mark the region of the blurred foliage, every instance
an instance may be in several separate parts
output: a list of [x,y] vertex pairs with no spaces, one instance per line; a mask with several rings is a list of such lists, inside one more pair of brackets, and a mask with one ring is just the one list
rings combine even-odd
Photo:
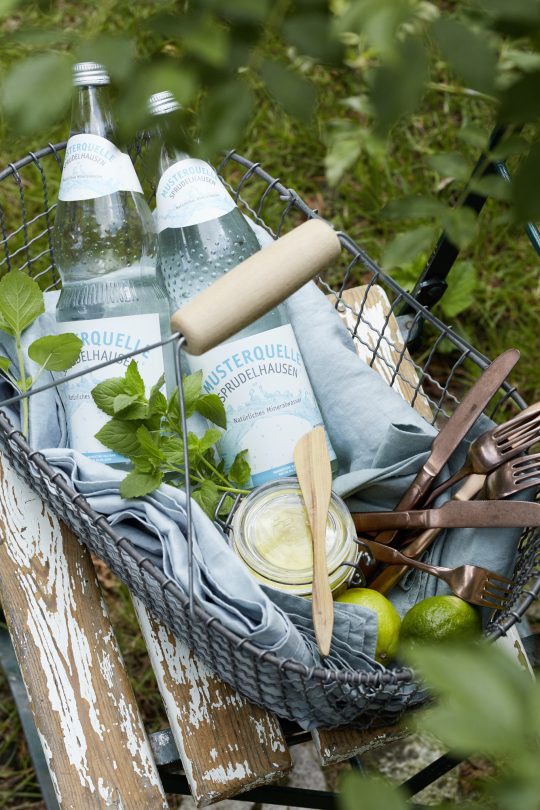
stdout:
[[[478,810],[488,808],[495,810],[537,810],[540,793],[540,770],[538,766],[540,735],[540,683],[518,665],[508,653],[485,641],[471,646],[440,645],[409,650],[408,659],[437,698],[436,703],[416,716],[415,725],[417,731],[433,734],[458,757],[473,756],[481,751],[496,765],[497,777],[484,780],[477,785],[478,798],[460,803],[463,810]],[[384,781],[350,772],[343,781],[341,810],[358,810],[360,796],[362,810],[406,810],[409,806],[406,794]]]
[[[150,124],[145,102],[151,93],[169,88],[184,106],[191,153],[213,158],[221,151],[235,145],[256,111],[258,93],[265,92],[291,117],[320,128],[326,147],[325,169],[328,183],[336,186],[366,151],[384,157],[388,134],[402,116],[415,112],[439,65],[445,63],[457,82],[452,91],[483,100],[492,110],[492,118],[508,126],[507,136],[497,147],[496,157],[522,156],[511,191],[499,177],[477,177],[471,188],[496,199],[509,200],[513,221],[526,221],[540,214],[540,147],[529,148],[529,140],[515,135],[524,127],[534,128],[540,113],[540,0],[471,0],[438,4],[424,0],[185,0],[160,0],[128,5],[122,0],[107,0],[84,27],[62,16],[63,3],[52,0],[0,0],[1,46],[17,55],[2,84],[2,108],[13,129],[26,134],[46,130],[68,114],[72,62],[91,58],[107,65],[116,89],[116,116],[124,143]],[[443,227],[459,248],[470,246],[477,236],[477,221],[468,208],[449,207],[436,197],[395,201],[390,213],[394,219],[420,219],[385,248],[384,263],[387,270],[404,265],[423,253],[436,228]],[[353,72],[357,94],[341,101],[341,116],[332,122],[317,121],[319,87],[312,77],[321,65],[335,72]],[[472,168],[460,154],[436,154],[428,157],[430,167],[439,177],[442,186],[467,182]],[[485,133],[473,128],[465,136],[492,158]],[[32,27],[32,10],[37,7],[50,13],[49,27]]]

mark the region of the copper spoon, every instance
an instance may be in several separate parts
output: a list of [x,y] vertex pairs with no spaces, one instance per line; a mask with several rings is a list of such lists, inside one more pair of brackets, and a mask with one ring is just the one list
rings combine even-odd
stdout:
[[333,627],[333,598],[329,582],[326,555],[326,529],[332,482],[330,459],[328,453],[324,428],[318,427],[313,429],[300,438],[294,449],[294,459],[296,471],[306,508],[311,529],[313,546],[313,568],[312,613],[316,640],[320,654],[325,657],[329,654]]

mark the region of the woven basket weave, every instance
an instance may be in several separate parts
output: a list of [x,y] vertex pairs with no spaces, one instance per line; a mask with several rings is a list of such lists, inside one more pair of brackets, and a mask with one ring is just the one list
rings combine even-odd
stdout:
[[[4,415],[0,413],[0,442],[4,453],[16,470],[67,525],[149,608],[225,680],[250,699],[283,716],[329,726],[335,724],[336,712],[351,724],[363,727],[395,722],[404,711],[425,698],[410,669],[390,669],[380,672],[310,669],[298,662],[281,659],[241,639],[196,605],[191,613],[187,597],[178,586],[133,548],[129,541],[117,534],[104,517],[95,513],[81,495],[77,495],[39,453],[32,449]],[[478,368],[484,369],[490,361],[408,296],[347,234],[341,234],[343,264],[318,281],[324,290],[333,297],[338,308],[349,306],[341,298],[343,291],[359,279],[369,287],[375,283],[384,288],[405,338],[423,328],[422,360],[413,360],[419,383],[415,392],[428,398],[434,421],[440,426],[459,402],[460,378],[470,379]],[[61,283],[55,267],[51,236],[54,204],[60,179],[63,144],[50,145],[9,165],[0,175],[0,273],[16,268],[33,276],[44,289],[54,289]],[[294,191],[255,164],[231,151],[218,169],[241,208],[276,237],[315,214]],[[528,530],[521,537],[510,595],[504,609],[493,616],[486,632],[492,640],[503,634],[522,616],[539,591],[540,533]],[[384,328],[371,351],[371,359],[385,362],[390,380],[404,376],[405,350],[386,352],[389,336]],[[511,387],[504,385],[496,398],[493,412],[506,413],[526,405]],[[443,339],[453,344],[451,367],[440,359],[438,348]],[[353,338],[359,339],[358,327],[366,316],[362,308],[354,317]]]

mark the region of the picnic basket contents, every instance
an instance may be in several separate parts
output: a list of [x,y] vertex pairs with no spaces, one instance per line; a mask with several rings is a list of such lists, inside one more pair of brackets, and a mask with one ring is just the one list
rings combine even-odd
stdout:
[[[427,600],[456,600],[447,591],[462,594],[467,603],[484,606],[484,634],[495,639],[519,619],[538,590],[539,505],[532,502],[539,482],[534,463],[509,482],[517,457],[540,441],[540,411],[534,405],[495,427],[485,414],[488,404],[525,406],[506,379],[520,356],[511,349],[491,364],[388,278],[354,242],[319,219],[296,194],[255,164],[231,152],[221,166],[236,186],[234,199],[209,164],[162,146],[155,227],[131,159],[114,145],[110,119],[95,106],[67,143],[56,217],[53,260],[49,204],[31,223],[45,216],[48,267],[29,257],[27,223],[6,239],[6,270],[24,269],[46,289],[45,312],[24,331],[24,350],[50,330],[79,339],[82,353],[71,370],[44,366],[29,399],[29,435],[21,432],[20,399],[9,378],[2,382],[0,432],[5,457],[79,537],[169,627],[224,679],[253,701],[306,727],[384,724],[426,699],[425,691],[398,658],[399,616],[410,627],[421,612],[425,636]],[[37,169],[47,201],[47,173],[59,175],[63,145],[48,147],[13,164],[0,180],[15,181],[24,201],[20,171]],[[88,62],[75,68],[79,104],[89,91],[98,99],[109,78],[100,66]],[[434,348],[419,366],[406,351],[406,333],[424,321]],[[301,466],[295,451],[315,427],[322,437],[325,462]],[[447,378],[439,381],[430,365],[442,335],[458,354]],[[162,138],[178,106],[169,93],[152,97],[151,112],[161,120]],[[352,269],[362,264],[367,282],[360,307],[348,303],[347,285]],[[476,384],[452,391],[458,367],[474,367]],[[338,260],[340,245],[348,265],[319,278],[319,288],[308,280]],[[413,315],[396,330],[394,314],[405,302]],[[498,449],[482,464],[473,460],[492,439]],[[469,476],[451,498],[441,482],[460,479]],[[0,333],[3,355],[13,356],[10,333]],[[381,287],[385,310],[370,306],[370,296]],[[237,206],[252,182],[252,196],[243,216]],[[276,240],[262,217],[264,206],[280,238]],[[319,587],[338,598],[328,604]]]

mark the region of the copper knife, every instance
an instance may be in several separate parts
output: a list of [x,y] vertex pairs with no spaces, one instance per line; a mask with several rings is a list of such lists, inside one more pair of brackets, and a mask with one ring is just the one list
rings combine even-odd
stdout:
[[[402,512],[415,508],[419,504],[433,482],[459,444],[473,425],[519,359],[520,353],[515,349],[509,349],[500,355],[489,365],[462,400],[433,441],[429,457],[395,508],[395,511]],[[379,542],[388,543],[394,541],[397,531],[379,533],[375,539]]]
[[364,532],[391,529],[476,528],[524,527],[540,526],[540,503],[524,501],[483,500],[473,501],[449,501],[436,509],[368,512],[351,513],[358,532]]

